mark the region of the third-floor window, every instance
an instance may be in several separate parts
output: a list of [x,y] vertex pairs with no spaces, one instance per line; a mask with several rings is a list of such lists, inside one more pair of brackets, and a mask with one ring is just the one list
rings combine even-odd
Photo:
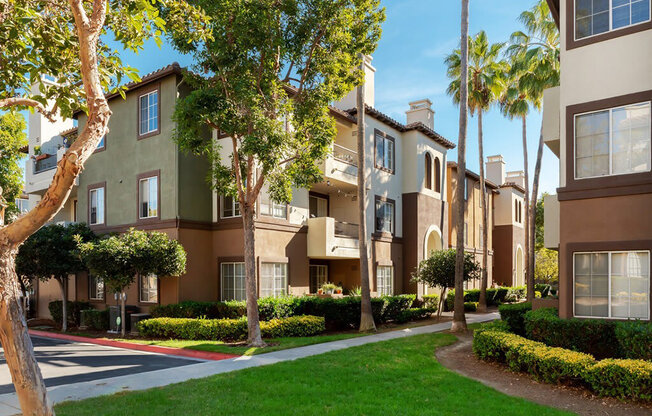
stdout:
[[395,168],[395,142],[394,138],[380,131],[375,131],[375,167],[393,173]]
[[159,130],[159,96],[158,89],[139,96],[139,135],[141,136],[153,134]]
[[650,0],[575,0],[575,39],[578,40],[614,30],[623,28],[645,22],[650,21]]

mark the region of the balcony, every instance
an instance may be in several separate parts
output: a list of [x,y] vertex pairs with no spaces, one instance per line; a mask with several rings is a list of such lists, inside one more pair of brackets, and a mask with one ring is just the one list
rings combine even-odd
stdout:
[[[57,167],[57,163],[60,161],[67,150],[67,148],[63,147],[57,150],[55,154],[50,154],[46,157],[42,157],[35,159],[27,159],[25,166],[25,173],[26,177],[25,192],[28,194],[43,194],[47,189],[51,183]],[[79,185],[78,178],[75,181],[75,186]]]
[[337,185],[344,186],[357,186],[357,175],[358,169],[357,152],[337,144],[333,144],[332,151],[332,155],[326,158],[322,164],[321,169],[324,174],[324,179],[333,182]]
[[549,249],[558,249],[560,240],[559,233],[560,235],[560,207],[557,195],[546,195],[544,198],[544,246]]
[[308,219],[307,253],[309,258],[318,259],[355,259],[359,258],[358,225],[337,221],[333,218],[329,217],[319,217]]
[[544,90],[543,103],[543,120],[542,133],[544,142],[558,158],[560,155],[560,86]]

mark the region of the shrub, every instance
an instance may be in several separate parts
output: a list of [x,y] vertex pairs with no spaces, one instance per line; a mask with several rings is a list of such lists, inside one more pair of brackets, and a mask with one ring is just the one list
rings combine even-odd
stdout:
[[80,311],[81,320],[80,320],[81,326],[87,327],[88,329],[101,331],[109,329],[109,309],[102,310],[90,309]]
[[510,332],[509,327],[505,321],[499,320],[494,321],[485,323],[482,323],[478,329],[474,330],[474,334],[485,331],[493,331],[506,332]]
[[436,313],[436,311],[439,305],[439,295],[435,294],[431,294],[429,295],[423,295],[422,298],[421,307],[428,308],[434,308]]
[[[145,337],[156,338],[165,338],[195,340],[208,340],[237,341],[246,339],[248,330],[246,317],[235,319],[197,319],[175,318],[155,318],[141,321],[137,324],[139,332]],[[262,336],[266,338],[309,336],[317,335],[325,330],[325,318],[313,316],[294,316],[294,317],[275,319],[260,322]]]
[[635,320],[637,321],[617,322],[615,329],[615,336],[617,340],[622,357],[633,359],[640,359],[652,361],[652,323]]
[[259,318],[264,321],[272,319],[281,318],[297,315],[297,308],[299,305],[299,298],[291,296],[284,296],[280,297],[267,297],[258,299]]
[[[498,306],[505,301],[505,298],[511,288],[505,287],[500,287],[496,288],[487,288],[487,306]],[[480,289],[472,289],[464,291],[464,302],[479,302],[480,293]],[[455,290],[451,289],[448,293],[446,299],[446,304],[447,310],[454,310],[454,304]]]
[[505,302],[517,302],[522,299],[525,299],[526,297],[527,290],[526,286],[518,286],[516,287],[509,287],[506,295],[504,299]]
[[465,312],[473,312],[477,311],[478,302],[465,302],[464,304],[464,308]]
[[411,308],[415,301],[417,295],[409,294],[402,294],[404,295],[386,296],[382,296],[384,303],[380,322],[395,321],[401,313]]
[[[90,304],[91,303],[79,301],[67,301],[67,317],[69,327],[79,327],[81,320],[81,311],[92,308]],[[62,312],[62,301],[58,300],[49,303],[48,308],[53,320],[61,327],[63,321]]]
[[531,303],[527,302],[526,303],[508,304],[499,306],[499,312],[502,320],[506,322],[512,332],[519,335],[525,335],[526,331],[524,322],[525,314],[532,309]]
[[157,305],[150,308],[150,314],[155,318],[161,317],[180,318],[194,318],[205,317],[211,319],[239,318],[246,315],[246,305],[244,301],[210,302],[205,302],[185,301],[177,304]]
[[644,360],[618,359],[605,359],[590,367],[586,373],[585,377],[586,381],[596,393],[605,396],[611,396],[623,399],[629,398],[648,401],[652,400],[652,363]]
[[535,292],[540,292],[541,294],[541,298],[543,298],[547,297],[550,293],[551,285],[547,284],[538,283],[536,284],[535,285]]
[[422,307],[418,308],[412,308],[404,310],[398,313],[395,322],[399,323],[403,323],[416,320],[429,318],[432,314],[432,313],[436,312],[436,308],[431,308]]
[[525,335],[532,340],[539,341],[554,347],[559,347],[590,354],[599,359],[619,357],[619,347],[615,332],[617,322],[608,320],[588,319],[559,319],[556,308],[544,308],[528,312],[525,316]]

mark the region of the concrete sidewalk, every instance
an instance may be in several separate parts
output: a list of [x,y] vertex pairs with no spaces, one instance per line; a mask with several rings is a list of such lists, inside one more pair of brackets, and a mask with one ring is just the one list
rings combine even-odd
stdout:
[[[417,335],[440,332],[450,329],[450,322],[423,326],[319,344],[273,352],[254,356],[243,356],[225,360],[201,363],[131,375],[103,379],[95,381],[56,386],[48,388],[49,399],[56,403],[67,401],[73,401],[121,392],[149,389],[185,381],[248,368],[278,363],[321,354],[332,351],[400,338]],[[0,416],[8,416],[20,414],[19,405],[16,395],[13,393],[0,395]],[[492,313],[467,315],[467,323],[484,322],[499,319],[497,311]]]

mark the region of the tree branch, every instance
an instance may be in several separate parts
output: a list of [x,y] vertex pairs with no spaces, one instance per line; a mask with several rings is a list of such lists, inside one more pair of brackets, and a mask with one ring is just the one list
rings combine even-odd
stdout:
[[55,122],[56,105],[51,111],[46,110],[38,101],[32,99],[20,97],[10,97],[12,98],[0,99],[0,109],[7,109],[11,107],[29,107],[33,108],[47,118],[51,122]]

